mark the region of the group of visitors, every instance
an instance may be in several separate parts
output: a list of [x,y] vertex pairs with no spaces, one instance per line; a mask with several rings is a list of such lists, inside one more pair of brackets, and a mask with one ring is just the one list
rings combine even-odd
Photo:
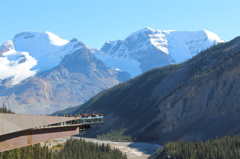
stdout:
[[79,117],[96,117],[103,116],[103,114],[86,114],[88,113],[82,115]]
[[[90,114],[84,113],[86,114],[78,114],[77,116],[77,113],[74,117],[79,118],[83,117],[87,118],[92,117],[99,117],[104,115],[102,114],[97,114],[99,113],[95,114]],[[72,115],[62,115],[65,117],[73,117]]]

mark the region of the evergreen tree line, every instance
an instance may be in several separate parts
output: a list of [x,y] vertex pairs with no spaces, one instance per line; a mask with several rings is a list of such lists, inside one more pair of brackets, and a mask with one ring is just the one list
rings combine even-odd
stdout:
[[86,142],[85,140],[79,139],[81,140],[75,139],[70,139],[65,143],[64,148],[57,152],[52,150],[45,146],[40,146],[40,144],[33,145],[20,148],[3,152],[0,152],[0,159],[127,159],[126,154],[124,154],[118,149],[114,148],[112,149],[109,144],[98,144],[91,142]]
[[37,145],[28,146],[11,150],[3,152],[0,152],[0,159],[53,159],[57,158],[54,156],[56,156],[53,152],[49,151],[48,147],[44,146],[40,146],[40,144],[35,144]]
[[13,112],[9,109],[8,110],[5,104],[2,104],[2,107],[0,107],[0,113],[15,113]]
[[169,142],[164,145],[164,148],[159,149],[158,151],[158,155],[152,158],[163,159],[235,159],[240,158],[240,137],[238,136],[227,136],[220,138],[216,138],[212,140],[208,140],[204,142],[203,141],[191,142],[187,142],[189,143],[179,140],[181,141],[173,142]]
[[86,142],[85,140],[79,139],[81,140],[75,139],[71,139],[67,141],[63,149],[63,150],[56,154],[56,159],[70,159],[71,156],[71,159],[127,159],[126,154],[125,155],[118,149],[114,148],[112,149],[109,144],[98,144],[91,142]]
[[125,129],[124,127],[121,128],[113,130],[114,129],[112,129],[108,132],[104,134],[98,135],[97,134],[97,139],[104,140],[119,141],[123,141],[121,142],[126,141],[124,142],[128,141],[128,142],[132,141],[130,142],[134,141],[133,137],[129,135],[124,135]]

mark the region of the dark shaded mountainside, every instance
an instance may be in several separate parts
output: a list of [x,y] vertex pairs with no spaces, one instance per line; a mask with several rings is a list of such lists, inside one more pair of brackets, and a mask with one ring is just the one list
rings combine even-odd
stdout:
[[201,139],[205,140],[217,136],[238,134],[240,130],[240,125],[238,121],[240,120],[240,65],[240,36],[229,42],[216,45],[200,53],[191,59],[181,64],[168,66],[161,68],[150,70],[142,75],[113,87],[98,94],[72,113],[75,114],[80,112],[85,113],[104,113],[104,125],[94,127],[93,131],[89,131],[87,135],[92,137],[121,127],[125,128],[125,134],[130,134],[139,141],[144,141],[162,143],[172,140],[176,140],[180,138],[187,140],[196,140]]

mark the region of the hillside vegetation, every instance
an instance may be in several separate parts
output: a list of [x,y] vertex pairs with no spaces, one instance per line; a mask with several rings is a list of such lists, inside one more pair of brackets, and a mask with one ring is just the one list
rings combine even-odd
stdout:
[[15,113],[13,112],[9,109],[8,110],[5,104],[3,104],[1,108],[0,106],[0,113]]
[[40,146],[40,144],[35,144],[37,145],[23,147],[21,148],[16,149],[3,152],[0,152],[0,159],[55,159],[55,154],[53,152],[49,151],[48,147],[44,146],[45,147]]
[[0,152],[0,159],[114,159],[127,159],[126,155],[122,153],[119,149],[111,149],[109,145],[107,143],[106,145],[102,144],[98,144],[90,142],[86,142],[85,140],[70,139],[64,144],[64,148],[60,150],[57,152],[52,151],[52,150],[45,146],[40,146],[40,144],[33,145],[20,148],[3,152]]
[[107,133],[113,130],[118,129],[124,125],[124,130],[123,135],[129,135],[139,141],[151,141],[161,143],[180,138],[187,140],[207,139],[219,135],[219,136],[235,134],[240,128],[240,126],[233,123],[240,118],[240,108],[239,103],[240,98],[235,98],[240,96],[239,87],[240,89],[240,63],[240,37],[226,43],[222,43],[203,51],[191,59],[183,63],[175,65],[171,65],[161,68],[151,70],[135,78],[123,83],[117,85],[96,95],[78,109],[73,112],[73,114],[84,113],[104,113],[104,125],[98,126],[85,135],[95,137],[98,135]]
[[220,138],[216,138],[213,140],[208,140],[204,142],[200,141],[187,143],[183,141],[171,142],[166,143],[163,148],[159,149],[156,153],[152,155],[149,159],[169,159],[167,158],[176,159],[235,159],[240,158],[240,137],[238,136],[227,136]]
[[81,140],[75,139],[69,139],[64,146],[63,150],[58,153],[57,152],[56,159],[126,159],[127,157],[118,149],[111,149],[110,145],[108,144],[98,144],[90,142],[86,142],[85,140],[79,139]]

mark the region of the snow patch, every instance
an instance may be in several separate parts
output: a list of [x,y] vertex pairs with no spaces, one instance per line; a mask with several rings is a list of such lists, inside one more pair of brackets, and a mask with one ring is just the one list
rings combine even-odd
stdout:
[[219,37],[219,36],[215,34],[214,33],[207,30],[203,30],[207,36],[209,41],[212,45],[214,43],[220,43],[225,41],[223,40],[220,38]]
[[131,75],[131,79],[132,78],[142,73],[142,71],[140,67],[140,63],[137,61],[133,59],[121,58],[116,57],[112,58],[113,57],[109,55],[99,50],[100,51],[95,52],[95,54],[94,55],[99,59],[105,62],[108,67],[113,68],[114,68],[119,71],[126,71]]
[[13,40],[4,43],[1,48],[0,53],[0,79],[3,79],[13,77],[11,84],[14,85],[27,78],[33,76],[38,72],[49,70],[53,68],[58,65],[65,56],[82,47],[77,41],[72,41],[70,42],[66,40],[61,38],[50,32],[43,33],[28,31],[30,32],[21,32],[16,35]]
[[46,34],[47,34],[50,41],[50,44],[57,46],[61,46],[66,44],[70,41],[63,39],[62,39],[56,35],[52,33],[47,31]]
[[[164,31],[153,29],[148,27],[130,34],[125,40],[107,41],[100,51],[96,51],[95,54],[98,58],[105,62],[109,67],[114,68],[119,68],[123,71],[128,71],[131,75],[131,77],[135,77],[143,72],[139,66],[142,65],[141,61],[144,61],[146,64],[149,60],[149,68],[145,69],[146,70],[161,66],[153,57],[156,57],[156,59],[160,59],[165,58],[165,60],[171,59],[169,64],[174,63],[178,63],[182,62],[191,58],[200,52],[214,45],[219,43],[224,42],[220,37],[215,34],[211,32],[206,30],[195,31],[182,31],[168,30]],[[164,54],[170,57],[167,59]],[[160,51],[158,52],[155,51],[154,48]],[[165,65],[169,63],[166,61]],[[151,57],[151,59],[148,58]]]
[[[11,80],[11,85],[13,85],[17,84],[21,81],[27,78],[35,75],[37,70],[35,70],[31,71],[30,69],[36,65],[37,65],[37,60],[29,55],[27,52],[17,52],[13,50],[10,51],[6,53],[5,52],[1,58],[0,56],[0,79],[2,80],[4,79],[13,77],[12,82]],[[25,62],[20,62],[23,61]]]

